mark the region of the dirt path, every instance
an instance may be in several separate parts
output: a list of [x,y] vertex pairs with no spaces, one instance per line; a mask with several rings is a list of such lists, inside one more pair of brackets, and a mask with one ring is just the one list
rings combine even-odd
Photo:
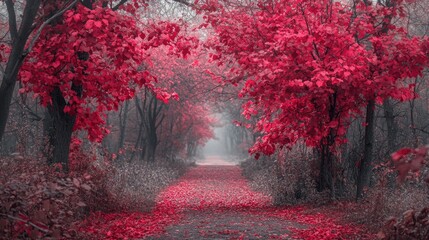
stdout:
[[229,166],[233,166],[237,165],[236,163],[232,161],[228,161],[224,158],[221,156],[211,155],[213,156],[207,156],[203,159],[198,160],[196,163],[199,165],[205,166],[209,165],[213,166],[214,165],[219,166],[217,165]]
[[[94,216],[95,221],[89,231],[95,233],[96,238],[109,239],[246,239],[371,239],[357,226],[341,224],[337,215],[333,214],[314,213],[314,208],[311,214],[307,212],[308,207],[299,206],[278,208],[271,205],[271,198],[250,188],[247,181],[241,174],[241,169],[237,166],[227,163],[230,165],[200,165],[191,169],[175,183],[161,192],[157,199],[156,206],[151,213],[132,213],[100,214],[100,216]],[[214,158],[208,161],[219,164],[225,160]]]
[[[263,194],[252,191],[248,186],[246,181],[241,175],[241,171],[238,166],[215,165],[204,165],[192,169],[183,177],[179,183],[171,187],[167,191],[160,195],[158,206],[162,205],[164,201],[171,207],[180,209],[181,214],[180,221],[166,228],[166,232],[159,236],[149,238],[152,239],[263,239],[274,238],[287,239],[290,235],[290,228],[295,227],[302,228],[303,226],[297,223],[283,220],[277,217],[272,217],[265,214],[264,210],[270,207],[271,199]],[[170,196],[173,192],[174,196]]]
[[166,227],[163,234],[151,237],[148,239],[360,239],[364,238],[362,233],[358,227],[346,225],[337,224],[337,219],[321,214],[305,214],[306,208],[302,207],[290,207],[276,208],[271,205],[271,198],[261,193],[253,191],[249,186],[247,181],[241,174],[241,169],[230,162],[216,156],[212,156],[201,162],[199,166],[192,169],[186,174],[174,185],[165,190],[158,198],[157,207],[171,209],[177,209],[176,216],[179,215],[178,220]]

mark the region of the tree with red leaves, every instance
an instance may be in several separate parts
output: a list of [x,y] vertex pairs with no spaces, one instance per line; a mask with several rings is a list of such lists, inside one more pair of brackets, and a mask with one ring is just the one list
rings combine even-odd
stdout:
[[[0,110],[3,114],[0,114],[0,142],[5,132],[6,124],[8,119],[10,106],[12,99],[19,71],[24,60],[32,49],[43,29],[56,20],[67,10],[71,8],[78,2],[77,0],[69,1],[41,1],[39,0],[18,2],[10,0],[2,0],[0,3],[1,7],[6,6],[8,20],[3,22],[4,19],[0,19],[0,26],[6,31],[1,33],[4,38],[0,44],[0,63],[5,63],[4,69],[1,69],[2,73],[2,79],[0,87]],[[19,14],[20,10],[23,13]]]
[[[185,59],[172,57],[169,49],[165,47],[160,47],[151,51],[151,63],[148,68],[160,82],[156,85],[174,92],[171,96],[176,98],[169,102],[167,106],[162,102],[155,105],[147,105],[155,98],[146,94],[142,97],[143,99],[141,110],[145,112],[141,117],[149,117],[154,110],[146,107],[157,107],[157,123],[155,124],[146,124],[147,138],[146,148],[156,147],[159,143],[161,150],[158,152],[166,158],[171,158],[175,155],[188,159],[195,157],[197,148],[214,136],[212,128],[215,121],[210,115],[208,104],[217,99],[216,89],[218,85],[212,80],[211,76],[203,71],[208,68],[213,68],[214,64],[206,62],[206,55],[200,48],[195,51]],[[153,159],[154,151],[148,148],[149,159]],[[146,119],[147,123],[151,123],[151,119]],[[152,138],[158,139],[155,142]]]
[[[42,105],[47,106],[52,120],[52,126],[50,134],[50,142],[53,148],[52,158],[48,159],[50,163],[60,163],[66,172],[68,167],[68,155],[72,132],[78,130],[86,130],[91,141],[99,142],[108,131],[104,126],[104,119],[106,111],[116,110],[120,103],[134,96],[136,88],[141,87],[146,88],[157,96],[161,96],[168,99],[169,95],[152,85],[156,78],[146,69],[148,49],[164,45],[171,45],[178,46],[178,53],[186,55],[189,51],[190,45],[184,37],[179,36],[180,28],[177,24],[166,22],[148,22],[144,28],[138,26],[134,18],[127,15],[133,13],[145,1],[135,1],[119,6],[108,6],[105,1],[84,1],[73,9],[66,12],[63,19],[45,30],[28,59],[24,64],[20,73],[21,81],[23,85],[21,92],[32,92],[35,97],[39,98]],[[126,11],[113,11],[121,8]]]
[[[209,43],[216,52],[214,57],[222,63],[227,63],[225,56],[232,57],[241,67],[235,71],[243,77],[245,84],[240,96],[251,98],[244,106],[244,115],[248,117],[259,113],[263,114],[255,126],[255,131],[262,134],[258,141],[249,151],[258,157],[260,153],[271,155],[279,148],[291,146],[301,139],[318,150],[321,163],[319,185],[319,189],[329,188],[333,190],[332,170],[338,147],[346,141],[345,137],[351,118],[365,114],[363,108],[368,107],[367,116],[370,116],[376,102],[380,103],[388,97],[404,100],[414,97],[411,87],[404,79],[419,76],[428,63],[427,53],[423,49],[426,40],[417,37],[409,38],[401,26],[392,23],[391,18],[399,18],[403,15],[402,1],[385,1],[394,3],[387,6],[380,4],[372,5],[363,1],[355,1],[353,7],[340,2],[303,0],[291,1],[273,1],[269,0],[242,6],[232,6],[217,3],[206,16],[207,23],[212,25],[218,37]],[[367,126],[371,127],[371,119],[367,119]],[[361,181],[366,182],[369,176],[364,176]],[[367,168],[371,163],[368,161],[364,163]],[[202,7],[208,8],[207,4]]]

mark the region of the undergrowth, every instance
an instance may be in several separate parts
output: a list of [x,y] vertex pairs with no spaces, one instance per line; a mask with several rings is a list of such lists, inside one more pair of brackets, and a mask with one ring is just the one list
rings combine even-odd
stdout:
[[296,159],[290,157],[285,174],[279,171],[278,160],[269,159],[261,160],[249,159],[241,164],[243,173],[250,181],[251,186],[256,190],[261,191],[272,196],[275,205],[289,205],[306,204],[317,208],[309,208],[310,213],[328,212],[333,215],[341,212],[341,221],[365,225],[369,231],[375,234],[381,239],[429,239],[429,186],[425,181],[425,175],[416,178],[409,176],[405,182],[396,182],[394,175],[394,170],[390,169],[389,178],[378,175],[374,177],[375,184],[367,190],[366,196],[362,201],[356,202],[353,194],[356,190],[351,183],[345,191],[349,195],[332,201],[328,192],[316,192],[315,174],[311,167],[311,161],[300,160],[301,164],[296,164]]
[[71,170],[70,174],[64,174],[54,167],[48,167],[43,160],[34,158],[12,157],[6,157],[0,158],[0,239],[23,239],[58,238],[75,239],[86,238],[80,232],[76,231],[80,226],[82,221],[92,212],[128,212],[148,211],[152,208],[156,194],[185,172],[187,166],[182,162],[153,164],[143,163],[116,163],[106,159],[98,159],[82,153],[74,153],[70,155],[71,165]]

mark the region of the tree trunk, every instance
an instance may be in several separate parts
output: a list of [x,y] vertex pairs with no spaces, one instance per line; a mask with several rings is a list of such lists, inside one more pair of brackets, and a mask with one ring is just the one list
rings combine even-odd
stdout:
[[[277,163],[275,164],[276,184],[274,185],[276,188],[274,194],[274,198],[273,200],[275,205],[279,205],[277,206],[283,205],[287,203],[287,195],[288,193],[286,187],[287,186],[285,182],[286,180],[285,172],[284,168],[281,163]],[[277,153],[277,157],[278,159],[278,155]]]
[[[335,197],[334,178],[333,174],[334,164],[334,155],[332,152],[331,147],[334,145],[336,136],[334,129],[330,129],[329,135],[322,139],[321,143],[320,152],[320,157],[321,161],[319,175],[318,191],[322,191],[326,189],[330,189],[332,199],[336,198]],[[337,93],[335,92],[329,96],[330,107],[329,108],[329,118],[330,122],[334,120],[337,116],[336,102],[337,98]]]
[[158,131],[157,131],[163,121],[165,117],[165,115],[164,114],[159,117],[164,105],[158,103],[160,101],[153,96],[150,96],[150,100],[148,105],[147,118],[146,127],[147,133],[148,153],[147,157],[148,156],[147,160],[151,162],[155,162],[156,150],[159,143],[158,136]]
[[125,104],[123,108],[121,108],[121,111],[119,115],[120,133],[117,149],[118,154],[121,148],[122,149],[124,147],[125,137],[125,133],[127,125],[128,112],[129,106],[129,100],[125,101]]
[[414,112],[415,108],[414,103],[415,105],[415,100],[413,99],[411,100],[410,101],[410,123],[412,135],[413,141],[412,140],[412,145],[415,149],[416,148],[419,146],[419,139],[417,133],[416,125],[414,115],[415,114]]
[[393,153],[396,149],[397,126],[395,122],[394,109],[390,99],[386,99],[383,103],[383,107],[387,128],[387,132],[388,150],[389,154]]
[[[7,83],[7,79],[3,78],[3,81],[0,87],[0,138],[0,142],[5,132],[7,122],[9,114],[10,106],[13,95],[15,83],[16,80],[12,81],[14,82],[10,84]],[[14,78],[16,79],[16,75]]]
[[148,115],[147,103],[148,95],[147,90],[145,90],[143,98],[143,102],[140,106],[140,101],[138,97],[136,96],[135,100],[135,104],[138,111],[139,127],[139,133],[136,144],[136,150],[138,150],[139,159],[143,161],[144,160],[145,160],[148,147],[147,141],[148,137],[148,132],[149,132],[147,127]]
[[44,142],[42,152],[44,156],[48,159],[52,157],[52,148],[56,142],[52,141],[55,139],[54,122],[53,116],[49,110],[50,109],[45,109],[44,117],[43,122],[43,130]]
[[364,155],[359,167],[359,173],[357,185],[356,200],[357,200],[363,197],[363,191],[365,187],[369,185],[372,169],[373,152],[374,136],[374,129],[375,121],[374,123],[375,107],[375,100],[370,100],[367,105],[366,117],[365,136],[364,151]]
[[[63,112],[64,108],[67,104],[63,96],[59,87],[55,87],[51,94],[52,100],[52,105],[48,106],[48,109],[52,119],[53,123],[49,136],[49,141],[52,145],[52,155],[48,159],[48,164],[60,164],[63,171],[67,173],[69,170],[69,154],[71,139],[73,131],[73,127],[75,123],[76,119],[76,115],[70,115]],[[82,91],[81,86],[72,85],[72,90],[76,91],[78,96],[80,96]]]
[[[0,87],[0,143],[4,134],[9,114],[10,106],[19,70],[25,57],[24,53],[24,49],[29,36],[34,26],[32,26],[40,5],[40,0],[34,0],[32,1],[27,1],[25,7],[19,31],[16,28],[16,19],[12,1],[6,1],[9,17],[9,26],[14,29],[10,29],[12,42],[12,49],[8,60]],[[13,22],[15,26],[11,26],[11,21]]]
[[[413,139],[413,147],[416,148],[420,145],[418,136],[417,131],[415,120],[415,98],[409,100],[410,112],[410,123]],[[415,79],[413,92],[415,92],[417,91],[417,87],[418,79],[417,76]]]
[[148,139],[148,145],[147,160],[150,162],[155,162],[155,158],[157,145],[157,137],[155,132],[155,134],[151,133]]
[[164,149],[167,151],[166,156],[172,161],[173,161],[175,157],[174,148],[174,144],[173,146],[174,140],[174,119],[171,117],[170,116],[169,133],[168,133],[170,141],[168,142],[167,149]]
[[321,162],[319,172],[319,177],[318,190],[319,192],[328,189],[331,191],[332,198],[335,198],[334,185],[335,184],[333,180],[333,168],[334,160],[333,155],[330,149],[330,148],[333,145],[327,142],[331,142],[328,139],[332,137],[325,138],[326,142],[327,143],[322,143],[321,149],[320,152],[320,156]]
[[[116,148],[115,150],[112,143],[112,137],[108,135],[104,137],[102,141],[102,147],[107,150],[109,154],[114,153],[115,153]],[[108,112],[106,115],[106,126],[110,126],[110,115]]]
[[187,147],[187,156],[188,160],[194,158],[196,155],[197,146],[198,146],[196,142],[188,142]]
[[155,156],[158,138],[157,140],[156,124],[156,120],[157,114],[156,115],[157,105],[158,103],[156,98],[154,96],[150,96],[150,100],[148,105],[147,116],[146,128],[148,137],[147,140],[148,150],[147,155],[147,159],[150,163],[155,161]]

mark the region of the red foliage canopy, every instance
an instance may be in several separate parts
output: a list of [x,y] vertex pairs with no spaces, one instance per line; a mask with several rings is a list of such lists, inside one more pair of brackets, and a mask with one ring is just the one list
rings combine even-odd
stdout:
[[289,1],[260,1],[256,4],[243,7],[223,7],[219,5],[220,10],[209,13],[205,18],[214,28],[218,36],[209,43],[217,53],[214,57],[225,64],[227,58],[231,57],[240,64],[240,69],[236,70],[238,74],[244,76],[245,85],[240,96],[251,98],[244,106],[243,114],[248,118],[259,113],[262,114],[254,129],[263,135],[251,150],[252,153],[272,154],[278,146],[291,146],[299,139],[304,139],[309,146],[316,146],[323,142],[330,133],[334,132],[337,145],[342,143],[351,118],[362,113],[362,109],[370,99],[380,102],[388,96],[403,100],[415,97],[404,79],[419,76],[429,61],[424,49],[425,40],[415,37],[410,39],[402,27],[391,24],[391,19],[402,17],[402,1],[395,1],[391,7],[367,5],[360,1],[354,8],[341,2],[301,0]]
[[151,63],[148,68],[160,82],[156,85],[174,92],[171,96],[175,97],[175,101],[170,102],[165,112],[166,119],[162,123],[161,129],[168,129],[171,131],[161,131],[160,139],[169,139],[172,144],[164,147],[173,148],[175,152],[179,153],[184,150],[187,144],[202,145],[215,136],[212,128],[217,120],[210,116],[211,112],[208,106],[210,101],[215,101],[212,92],[216,86],[210,75],[204,72],[204,69],[214,67],[208,63],[204,63],[204,55],[198,50],[189,55],[186,59],[174,57],[166,46],[151,50]]
[[[177,46],[177,52],[186,55],[194,42],[179,35],[180,29],[179,25],[168,22],[150,22],[143,28],[136,24],[134,18],[108,8],[97,6],[92,9],[87,8],[79,4],[76,9],[67,11],[62,22],[44,30],[32,53],[22,67],[20,76],[23,87],[19,92],[33,92],[35,97],[39,97],[44,107],[52,103],[51,94],[54,88],[58,87],[67,104],[63,109],[65,113],[78,115],[74,130],[87,130],[91,141],[100,141],[107,131],[104,126],[104,112],[116,109],[120,103],[133,97],[137,87],[147,87],[166,100],[171,96],[152,86],[156,79],[146,69],[148,49],[164,45]],[[82,96],[72,89],[72,85],[82,86]]]

